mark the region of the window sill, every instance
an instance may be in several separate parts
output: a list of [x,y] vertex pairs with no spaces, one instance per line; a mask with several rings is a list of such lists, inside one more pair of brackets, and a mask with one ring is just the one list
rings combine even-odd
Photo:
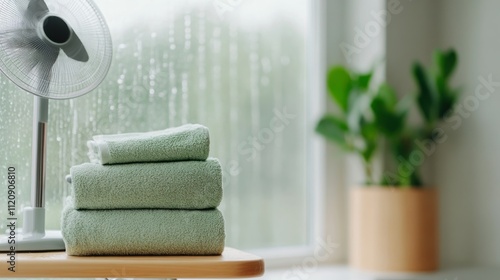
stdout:
[[486,280],[492,280],[497,279],[500,274],[500,268],[485,268],[477,267],[455,268],[442,269],[441,271],[434,273],[406,274],[402,273],[370,273],[353,270],[346,266],[329,266],[319,267],[315,269],[303,268],[299,266],[294,266],[289,269],[268,269],[265,274],[261,279],[304,280],[456,280],[463,279]]

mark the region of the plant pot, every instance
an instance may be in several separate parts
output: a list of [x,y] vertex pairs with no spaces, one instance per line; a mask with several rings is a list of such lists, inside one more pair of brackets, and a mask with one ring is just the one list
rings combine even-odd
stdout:
[[363,270],[391,272],[430,272],[438,269],[439,250],[438,237],[438,195],[435,189],[394,188],[384,187],[366,187],[353,189],[350,194],[350,263],[352,267]]

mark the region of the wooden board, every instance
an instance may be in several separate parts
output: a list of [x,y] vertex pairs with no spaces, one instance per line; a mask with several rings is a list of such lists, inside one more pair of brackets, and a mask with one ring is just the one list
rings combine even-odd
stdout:
[[0,278],[103,278],[107,277],[112,278],[243,278],[258,277],[264,274],[264,263],[263,259],[254,255],[227,247],[221,256],[101,256],[83,257],[69,256],[64,252],[36,253],[17,253],[16,272],[9,272],[6,260],[7,256],[0,257],[1,263]]

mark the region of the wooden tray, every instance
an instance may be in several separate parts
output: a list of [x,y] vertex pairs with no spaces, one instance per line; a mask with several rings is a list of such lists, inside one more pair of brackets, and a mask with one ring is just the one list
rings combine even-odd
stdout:
[[0,273],[0,278],[119,278],[243,278],[258,277],[264,274],[264,263],[263,259],[254,255],[231,248],[226,248],[221,256],[99,256],[83,257],[69,256],[64,252],[36,253],[19,253],[16,257],[16,272],[11,272],[7,269],[9,265],[6,261],[7,256],[2,257]]

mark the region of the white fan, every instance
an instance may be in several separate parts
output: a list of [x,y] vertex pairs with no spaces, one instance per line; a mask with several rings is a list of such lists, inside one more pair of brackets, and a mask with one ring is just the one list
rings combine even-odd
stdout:
[[[45,171],[48,111],[48,99],[71,99],[85,94],[96,88],[104,79],[110,68],[112,56],[112,46],[110,34],[104,18],[92,0],[0,0],[0,70],[19,87],[35,95],[32,160],[32,181],[31,206],[24,209],[22,234],[16,237],[16,251],[46,251],[65,250],[60,232],[45,231]],[[0,251],[9,251],[10,246],[4,238],[0,243]]]

